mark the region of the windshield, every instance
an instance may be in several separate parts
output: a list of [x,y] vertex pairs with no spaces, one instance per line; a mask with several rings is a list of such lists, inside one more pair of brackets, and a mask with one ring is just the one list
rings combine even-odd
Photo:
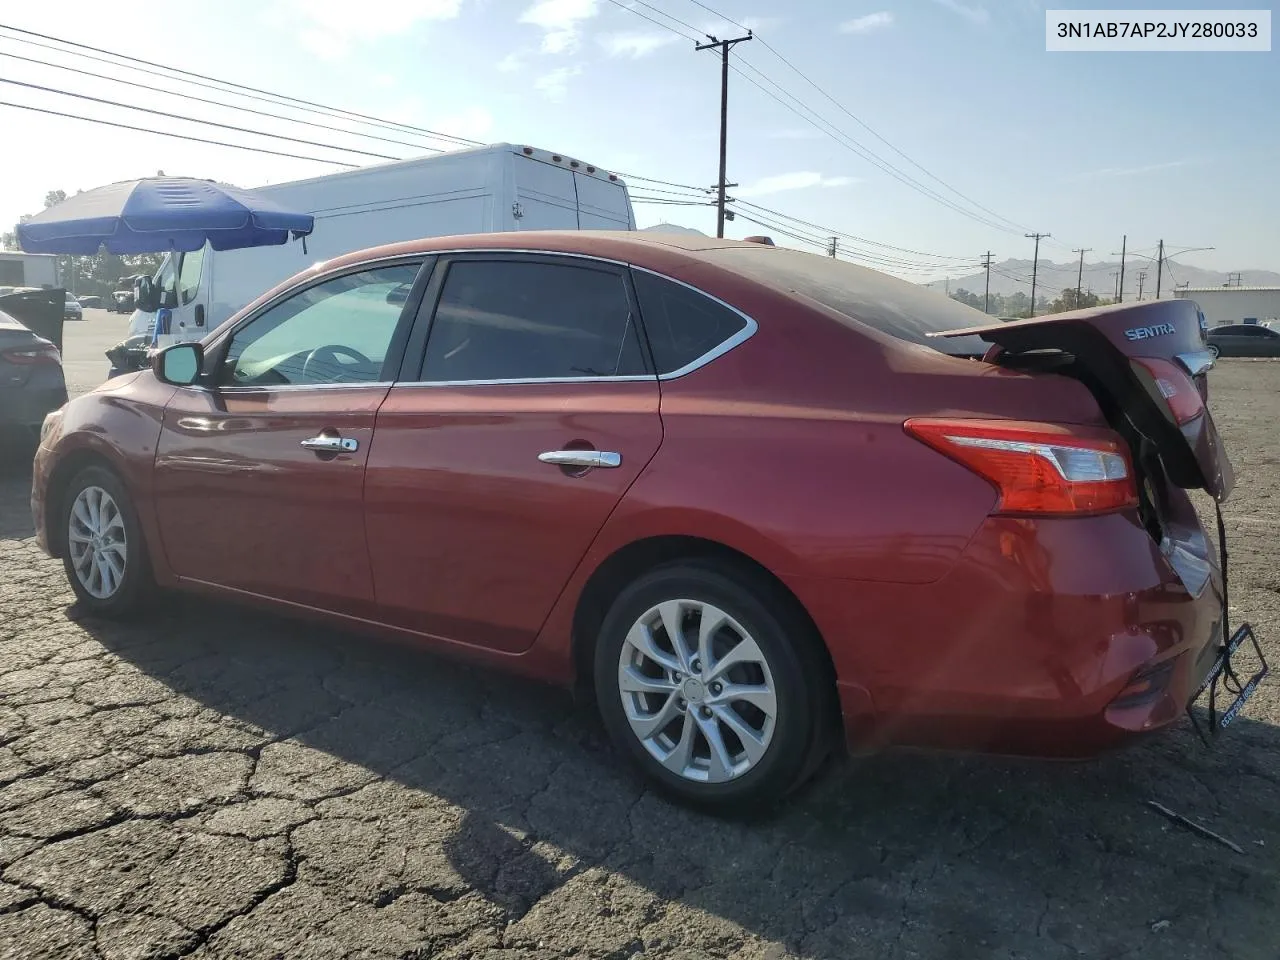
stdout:
[[711,256],[750,277],[784,291],[802,294],[854,321],[906,341],[930,347],[952,355],[981,356],[990,346],[978,337],[930,338],[929,333],[988,325],[992,318],[951,298],[918,285],[833,258],[776,247],[725,247],[710,252]]

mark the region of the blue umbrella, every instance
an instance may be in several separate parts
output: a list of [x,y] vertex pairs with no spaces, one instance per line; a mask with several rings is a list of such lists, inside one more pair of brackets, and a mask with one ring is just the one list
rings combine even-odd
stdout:
[[315,218],[308,214],[291,211],[258,194],[205,179],[159,177],[119,182],[83,192],[53,206],[17,227],[18,242],[25,252],[93,255],[102,245],[115,254],[198,250],[207,242],[217,251],[280,244],[312,233]]

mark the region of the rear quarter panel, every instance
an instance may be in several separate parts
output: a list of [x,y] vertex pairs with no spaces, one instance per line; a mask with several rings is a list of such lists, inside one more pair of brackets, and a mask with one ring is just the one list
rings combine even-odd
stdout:
[[780,577],[859,585],[932,583],[950,571],[997,501],[991,484],[904,433],[901,423],[910,416],[1025,418],[1100,424],[1103,418],[1085,387],[1070,380],[1019,375],[976,361],[955,358],[872,331],[852,329],[818,304],[805,303],[702,265],[667,273],[737,306],[758,322],[759,330],[743,344],[689,375],[661,382],[662,446],[603,528],[545,627],[539,643],[544,653],[567,644],[577,599],[590,574],[615,552],[636,541],[663,535],[707,539],[744,553]]

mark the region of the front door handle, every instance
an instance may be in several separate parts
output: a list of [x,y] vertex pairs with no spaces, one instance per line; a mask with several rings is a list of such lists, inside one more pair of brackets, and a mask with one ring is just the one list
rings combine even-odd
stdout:
[[321,435],[302,440],[300,444],[303,448],[320,452],[353,452],[357,450],[359,445],[357,439],[328,435]]
[[553,465],[586,468],[616,468],[620,466],[622,461],[621,454],[616,452],[589,450],[555,450],[541,453],[537,456],[541,462]]

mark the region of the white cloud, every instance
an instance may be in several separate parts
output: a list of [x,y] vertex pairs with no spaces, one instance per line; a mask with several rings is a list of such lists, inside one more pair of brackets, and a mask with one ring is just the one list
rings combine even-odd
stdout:
[[567,94],[569,81],[581,73],[581,67],[560,67],[538,78],[534,83],[534,87],[545,95],[549,99],[556,102],[563,100]]
[[754,197],[807,188],[833,188],[847,186],[858,182],[857,178],[843,176],[825,177],[819,173],[811,171],[796,171],[766,177],[746,186],[734,190],[733,195],[740,197]]
[[521,14],[518,22],[535,25],[544,31],[541,48],[545,54],[558,54],[574,52],[580,44],[580,23],[593,17],[598,13],[597,0],[539,0]]
[[637,33],[615,33],[601,36],[599,40],[605,51],[610,57],[624,57],[636,59],[649,55],[679,39],[675,34]]
[[780,26],[785,22],[784,18],[773,16],[761,16],[759,17],[744,17],[739,21],[742,26],[754,32],[766,32],[775,29]]
[[880,11],[855,18],[844,22],[839,25],[839,31],[843,33],[854,34],[866,33],[891,26],[894,21],[892,13],[888,11]]
[[1134,176],[1187,166],[1196,162],[1190,158],[1131,167],[1115,167],[1099,169],[1078,174],[1067,179],[1075,180],[1112,178]]
[[487,140],[495,125],[495,119],[487,109],[479,106],[471,106],[458,113],[447,115],[433,121],[433,128],[448,132],[457,136],[478,140]]
[[280,0],[267,13],[265,18],[270,25],[292,32],[296,31],[300,42],[308,51],[325,60],[337,60],[346,57],[354,46],[403,33],[420,22],[449,20],[459,16],[463,0],[363,0],[358,16],[352,16],[352,8],[348,0]]
[[385,89],[393,88],[397,85],[397,81],[394,76],[388,73],[378,73],[371,78],[375,86]]
[[497,65],[497,71],[506,73],[519,71],[523,67],[524,63],[523,58],[518,53],[512,53],[505,56]]
[[935,3],[976,24],[986,24],[990,18],[989,12],[983,7],[967,5],[956,0],[934,0]]

